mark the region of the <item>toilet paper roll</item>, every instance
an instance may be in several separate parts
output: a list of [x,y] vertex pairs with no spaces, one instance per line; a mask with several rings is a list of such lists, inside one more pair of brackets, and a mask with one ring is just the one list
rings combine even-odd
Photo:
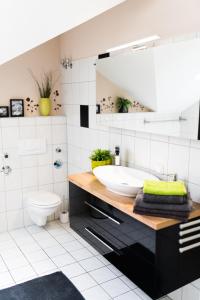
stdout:
[[60,222],[63,224],[67,223],[69,220],[69,215],[67,211],[62,211],[60,214]]

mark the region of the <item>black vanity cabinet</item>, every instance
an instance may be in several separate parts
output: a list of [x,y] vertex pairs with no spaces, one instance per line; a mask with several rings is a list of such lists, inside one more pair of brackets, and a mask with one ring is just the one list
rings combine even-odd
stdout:
[[159,230],[155,230],[139,221],[131,217],[70,182],[69,185],[70,207],[69,211],[70,217],[70,226],[82,237],[95,248],[108,260],[120,270],[153,299],[157,299],[200,277],[200,218],[190,220],[188,223],[173,225]]

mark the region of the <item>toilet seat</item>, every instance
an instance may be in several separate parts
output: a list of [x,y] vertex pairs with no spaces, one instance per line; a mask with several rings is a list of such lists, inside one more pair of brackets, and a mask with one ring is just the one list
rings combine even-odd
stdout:
[[54,193],[43,191],[38,191],[30,194],[28,198],[29,202],[32,206],[43,207],[51,207],[59,205],[61,202],[61,200],[59,196]]

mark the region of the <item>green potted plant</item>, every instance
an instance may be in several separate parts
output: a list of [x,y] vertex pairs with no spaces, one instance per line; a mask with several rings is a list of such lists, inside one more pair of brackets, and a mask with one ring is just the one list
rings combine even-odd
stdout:
[[120,97],[117,97],[116,104],[117,108],[119,113],[128,113],[129,106],[130,107],[132,106],[132,102],[128,99]]
[[40,115],[45,116],[49,116],[51,111],[51,98],[50,100],[51,95],[55,82],[55,81],[53,78],[53,73],[51,72],[47,72],[49,73],[44,73],[42,77],[40,82],[37,80],[35,76],[31,73],[34,80],[37,86],[40,98],[39,103],[39,109]]
[[89,158],[91,159],[91,164],[92,170],[96,167],[101,166],[108,165],[112,164],[112,155],[110,150],[100,149],[95,149],[91,154]]

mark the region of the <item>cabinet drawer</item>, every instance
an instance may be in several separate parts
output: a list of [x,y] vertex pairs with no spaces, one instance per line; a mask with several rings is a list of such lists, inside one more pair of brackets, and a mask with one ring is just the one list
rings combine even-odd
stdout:
[[138,221],[121,212],[117,209],[104,202],[93,196],[90,199],[84,202],[88,208],[90,213],[91,218],[93,218],[93,222],[103,229],[108,232],[126,246],[131,246],[135,243],[140,243],[144,247],[148,249],[153,253],[155,253],[155,231]]
[[96,224],[90,216],[86,214],[79,214],[81,215],[72,216],[70,220],[70,224],[73,229],[83,237],[103,255],[114,251],[119,256],[124,247],[124,243],[123,245],[118,239],[111,235],[101,227]]

